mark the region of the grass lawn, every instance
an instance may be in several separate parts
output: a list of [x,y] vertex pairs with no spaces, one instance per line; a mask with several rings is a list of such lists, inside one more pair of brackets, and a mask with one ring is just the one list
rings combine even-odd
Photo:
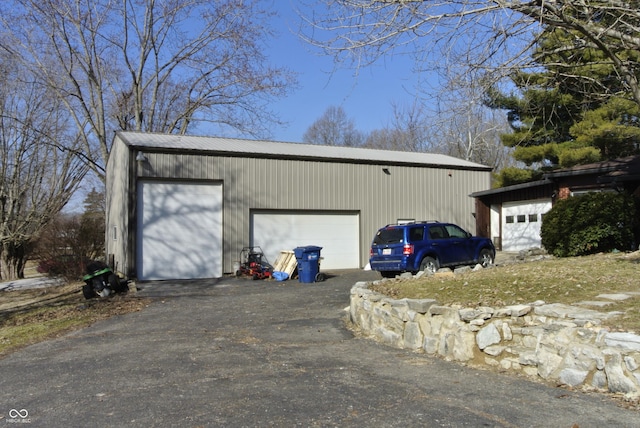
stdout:
[[62,335],[70,331],[83,328],[99,320],[108,318],[112,316],[141,310],[150,303],[147,299],[136,298],[135,293],[119,294],[109,298],[86,300],[81,293],[81,283],[75,282],[63,285],[33,289],[9,291],[0,291],[0,357],[25,346]]
[[384,281],[370,288],[376,291],[394,298],[432,298],[445,305],[460,305],[466,307],[488,306],[497,307],[508,305],[532,303],[541,300],[547,303],[574,304],[585,301],[608,301],[597,296],[603,294],[628,293],[633,297],[622,301],[614,301],[604,308],[588,306],[588,308],[607,312],[612,311],[623,311],[624,315],[605,322],[611,329],[640,333],[640,250],[632,253],[614,253],[568,258],[555,258],[547,256],[543,259],[524,262],[500,263],[491,268],[457,274],[428,276],[418,279],[408,279]]

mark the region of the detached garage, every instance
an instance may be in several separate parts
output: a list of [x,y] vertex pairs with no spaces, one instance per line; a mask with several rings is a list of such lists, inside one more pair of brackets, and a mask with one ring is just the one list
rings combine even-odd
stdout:
[[107,259],[114,269],[139,280],[163,280],[219,277],[232,272],[243,247],[259,246],[272,264],[282,250],[290,250],[299,246],[314,245],[322,247],[321,270],[361,268],[367,264],[370,241],[377,229],[386,224],[409,220],[438,220],[456,222],[471,232],[475,232],[474,203],[468,194],[489,189],[491,168],[443,155],[236,139],[127,132],[118,132],[115,137],[107,167]]

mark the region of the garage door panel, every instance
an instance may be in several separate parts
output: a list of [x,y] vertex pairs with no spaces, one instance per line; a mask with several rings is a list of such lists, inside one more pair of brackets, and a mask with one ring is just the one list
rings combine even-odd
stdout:
[[273,263],[282,250],[292,250],[297,247],[302,246],[313,245],[322,247],[321,254],[321,269],[359,268],[359,215],[353,214],[292,213],[253,213],[252,218],[252,245],[261,247],[268,260]]
[[192,248],[203,244],[198,242],[192,242],[188,247],[180,243],[163,242],[158,240],[146,240],[146,248],[154,248],[154,251],[147,251],[144,255],[143,268],[141,278],[143,280],[189,279],[190,278],[207,278],[221,276],[211,272],[210,267],[211,261],[198,251],[193,251]]
[[523,201],[516,203],[512,203],[504,204],[502,210],[502,247],[503,251],[519,251],[541,246],[541,238],[540,234],[542,221],[542,215],[549,211],[552,205],[550,200],[538,200],[536,201]]
[[138,260],[138,277],[144,280],[222,277],[222,186],[218,184],[204,183],[179,183],[141,182],[139,193],[139,211],[142,215],[139,221]]

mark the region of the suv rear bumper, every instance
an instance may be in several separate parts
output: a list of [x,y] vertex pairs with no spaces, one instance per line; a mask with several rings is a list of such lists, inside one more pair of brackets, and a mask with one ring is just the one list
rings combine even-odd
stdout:
[[406,271],[411,270],[408,266],[408,262],[407,258],[402,258],[398,259],[388,260],[390,259],[380,260],[370,259],[370,266],[372,270],[379,271]]

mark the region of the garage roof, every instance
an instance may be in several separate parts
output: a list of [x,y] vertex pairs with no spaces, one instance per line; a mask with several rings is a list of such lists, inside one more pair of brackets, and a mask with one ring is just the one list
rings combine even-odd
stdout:
[[172,151],[185,152],[192,151],[231,155],[259,156],[273,158],[303,158],[347,162],[415,165],[441,167],[454,167],[460,169],[468,169],[492,171],[491,167],[440,154],[416,152],[407,152],[349,147],[317,145],[219,137],[192,136],[136,132],[119,132],[115,134],[126,144],[139,150],[160,151]]

